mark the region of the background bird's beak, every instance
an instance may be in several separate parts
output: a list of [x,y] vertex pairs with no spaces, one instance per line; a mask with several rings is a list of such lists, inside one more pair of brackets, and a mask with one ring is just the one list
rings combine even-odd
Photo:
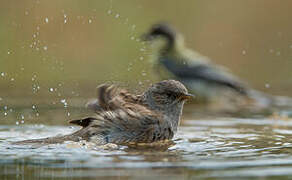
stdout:
[[184,93],[181,97],[181,99],[186,100],[191,99],[195,97],[195,95],[187,93],[185,95]]
[[142,40],[145,41],[149,41],[153,39],[153,36],[147,33],[148,34],[143,34],[141,37]]

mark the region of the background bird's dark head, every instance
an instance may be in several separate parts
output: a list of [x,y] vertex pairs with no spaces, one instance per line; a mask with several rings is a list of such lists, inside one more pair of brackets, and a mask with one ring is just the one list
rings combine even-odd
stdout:
[[159,23],[154,25],[153,25],[149,32],[148,33],[144,35],[144,40],[152,40],[156,38],[162,37],[165,38],[171,42],[173,42],[175,38],[176,34],[175,30],[169,25],[166,23]]

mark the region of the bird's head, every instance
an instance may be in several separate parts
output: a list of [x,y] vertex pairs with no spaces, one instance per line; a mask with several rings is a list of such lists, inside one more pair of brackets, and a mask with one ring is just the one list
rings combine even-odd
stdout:
[[[177,50],[184,49],[184,39],[182,35],[176,31],[173,27],[168,24],[163,22],[164,23],[160,23],[154,24],[146,34],[142,35],[142,39],[147,42],[149,42],[154,50],[155,54],[157,51],[159,56],[162,53],[175,53]],[[157,54],[153,55],[156,56]]]
[[176,34],[175,30],[169,25],[166,23],[156,23],[158,24],[154,24],[149,31],[149,32],[144,35],[143,39],[147,41],[153,40],[159,38],[164,38],[169,41],[174,41]]
[[174,109],[181,111],[182,106],[186,100],[190,99],[191,98],[195,96],[193,95],[188,93],[188,92],[184,85],[178,81],[172,80],[165,80],[151,86],[144,94],[145,99],[150,108],[155,109],[157,109],[165,111],[171,111]]

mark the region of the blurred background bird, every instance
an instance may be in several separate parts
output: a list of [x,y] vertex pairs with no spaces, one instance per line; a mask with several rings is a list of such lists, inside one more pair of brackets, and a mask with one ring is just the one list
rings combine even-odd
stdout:
[[204,56],[197,52],[189,49],[185,46],[184,39],[182,35],[176,31],[168,23],[159,23],[153,25],[147,33],[143,35],[143,40],[150,42],[153,51],[151,53],[150,59],[155,71],[161,79],[167,79],[172,78],[181,81],[196,97],[195,102],[199,104],[209,104],[218,103],[220,104],[220,108],[225,107],[237,110],[239,110],[243,107],[247,107],[253,110],[256,110],[253,108],[264,109],[276,105],[283,105],[287,102],[282,102],[280,97],[273,97],[250,88],[247,84],[232,74],[229,70],[222,66],[212,63],[208,57]]
[[47,144],[63,143],[65,141],[78,141],[83,140],[95,143],[99,145],[103,145],[109,143],[121,144],[134,143],[150,143],[160,141],[168,140],[172,139],[177,130],[182,113],[184,102],[192,97],[188,92],[184,85],[177,81],[173,80],[165,80],[153,85],[141,95],[134,95],[127,92],[126,90],[120,89],[114,86],[104,85],[99,86],[98,90],[99,92],[95,111],[97,115],[90,117],[70,121],[70,123],[82,126],[82,129],[68,135],[39,139],[27,140],[14,143],[17,144],[30,144],[32,143]]

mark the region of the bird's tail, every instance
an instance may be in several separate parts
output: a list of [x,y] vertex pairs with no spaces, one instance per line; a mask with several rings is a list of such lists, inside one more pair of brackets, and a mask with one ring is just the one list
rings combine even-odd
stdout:
[[288,110],[292,110],[292,99],[291,97],[283,96],[276,96],[264,93],[265,92],[262,92],[254,90],[249,90],[248,95],[254,102],[255,105],[263,109],[272,110],[279,110],[283,109]]
[[77,142],[81,140],[82,140],[82,129],[80,130],[75,132],[71,134],[59,136],[45,138],[35,139],[26,140],[14,142],[13,141],[12,144],[17,145],[36,144],[44,144],[42,145],[51,144],[58,144],[62,143],[66,141],[73,141]]

